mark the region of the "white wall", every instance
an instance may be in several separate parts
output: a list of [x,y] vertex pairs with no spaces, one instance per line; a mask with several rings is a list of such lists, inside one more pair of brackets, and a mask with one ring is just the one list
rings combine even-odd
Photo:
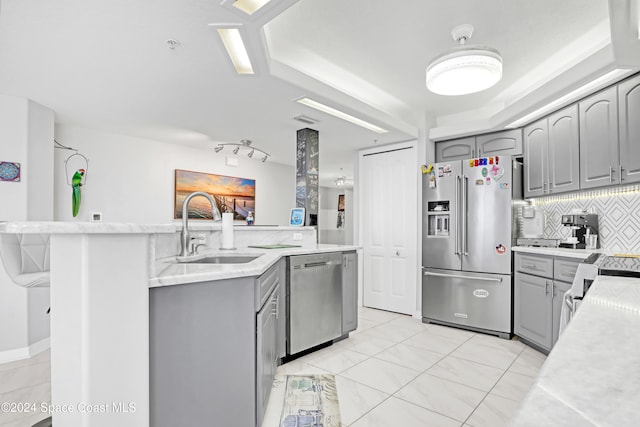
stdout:
[[[0,221],[37,219],[42,220],[53,220],[53,112],[47,108],[23,98],[0,95],[0,160],[21,163],[21,182],[0,182]],[[48,338],[49,334],[49,318],[46,313],[49,303],[49,288],[25,289],[14,284],[5,272],[4,267],[0,266],[0,361],[26,357],[29,353],[28,347]]]
[[[349,189],[332,187],[319,187],[319,207],[318,240],[319,243],[334,244],[345,244],[349,245],[353,244],[353,227],[354,221],[353,202],[353,190]],[[345,221],[344,228],[337,229],[338,202],[338,195],[345,195]]]
[[[62,144],[79,149],[82,154],[89,158],[86,186],[82,187],[82,202],[78,216],[74,219],[71,212],[71,188],[66,182],[64,160],[74,153],[64,150],[55,150],[55,219],[66,221],[89,221],[92,212],[102,212],[104,222],[165,223],[173,221],[174,203],[174,169],[180,169],[247,178],[256,180],[256,207],[255,220],[257,225],[287,225],[291,207],[295,207],[295,171],[293,167],[270,162],[261,162],[241,155],[237,156],[239,165],[235,167],[225,166],[225,153],[215,153],[212,148],[202,149],[70,126],[60,125],[56,127],[56,139]],[[69,172],[71,176],[77,167],[73,165]]]

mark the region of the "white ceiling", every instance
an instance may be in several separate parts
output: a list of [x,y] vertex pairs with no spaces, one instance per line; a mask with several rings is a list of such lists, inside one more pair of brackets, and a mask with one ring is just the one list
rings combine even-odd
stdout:
[[[616,64],[609,21],[608,0],[459,0],[453,3],[436,0],[373,1],[369,0],[275,0],[251,18],[229,7],[230,0],[90,0],[3,0],[0,12],[0,93],[26,97],[54,109],[57,122],[183,144],[212,147],[218,142],[237,142],[244,138],[273,155],[270,161],[293,165],[295,161],[295,131],[306,126],[291,119],[301,113],[320,121],[311,127],[320,131],[321,183],[330,186],[337,175],[352,175],[355,149],[428,135],[431,123],[438,126],[430,135],[453,135],[490,129],[517,117],[544,99],[551,98]],[[453,26],[468,22],[476,27],[472,42],[497,48],[504,57],[504,78],[499,84],[483,93],[445,98],[428,92],[423,81],[429,60],[455,45],[449,34]],[[237,76],[211,23],[239,23],[257,73],[253,76]],[[390,130],[381,135],[292,102],[305,95]],[[181,42],[174,51],[165,43],[170,37]],[[638,0],[611,0],[617,5]]]

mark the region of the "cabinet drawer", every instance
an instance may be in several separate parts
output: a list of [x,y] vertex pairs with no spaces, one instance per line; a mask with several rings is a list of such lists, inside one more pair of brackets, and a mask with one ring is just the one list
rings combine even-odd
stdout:
[[516,259],[516,267],[517,271],[544,277],[553,278],[553,258],[550,258],[532,255],[526,255],[516,254],[515,261]]
[[263,274],[255,279],[255,306],[256,312],[259,311],[271,293],[272,290],[276,287],[280,280],[279,262],[272,266]]
[[557,280],[567,282],[572,282],[576,273],[580,261],[574,260],[555,259],[554,264],[554,279]]

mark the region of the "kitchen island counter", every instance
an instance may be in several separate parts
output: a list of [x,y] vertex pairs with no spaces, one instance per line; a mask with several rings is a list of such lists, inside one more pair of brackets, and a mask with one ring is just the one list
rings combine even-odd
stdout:
[[640,338],[637,332],[640,328],[640,279],[611,276],[598,276],[580,307],[551,352],[528,395],[523,401],[510,426],[540,426],[544,425],[565,426],[629,426],[638,424],[637,404],[640,393],[640,365],[637,361],[637,353],[640,346]]
[[176,262],[176,257],[170,257],[156,261],[156,277],[150,278],[149,284],[150,288],[173,285],[254,276],[259,276],[284,256],[322,253],[356,251],[362,247],[351,245],[319,244],[313,246],[278,249],[243,248],[232,251],[204,251],[200,254],[191,258],[196,260],[212,256],[258,256],[258,258],[248,263],[234,264],[214,264],[180,263]]

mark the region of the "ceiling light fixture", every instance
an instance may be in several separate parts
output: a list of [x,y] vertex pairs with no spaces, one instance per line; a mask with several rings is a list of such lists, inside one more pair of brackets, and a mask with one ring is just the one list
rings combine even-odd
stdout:
[[244,149],[250,150],[247,154],[249,158],[252,158],[255,152],[261,153],[264,157],[260,161],[265,162],[271,156],[266,152],[258,148],[252,146],[252,140],[243,139],[238,143],[219,143],[214,149],[215,152],[218,153],[222,151],[225,146],[231,146],[235,147],[232,151],[236,156],[241,148]]
[[268,3],[271,0],[237,0],[232,3],[232,6],[250,15],[251,15]]
[[484,46],[466,45],[472,34],[474,29],[473,25],[465,24],[453,28],[451,34],[454,40],[459,43],[459,46],[446,53],[439,56],[432,60],[426,71],[426,86],[432,92],[442,95],[452,96],[468,94],[478,92],[489,88],[496,84],[502,78],[502,58],[497,50]]
[[617,68],[595,79],[559,98],[518,119],[506,126],[508,128],[515,128],[528,123],[549,113],[565,104],[569,103],[588,94],[592,91],[601,87],[605,86],[631,71],[630,69]]
[[[239,29],[240,28],[235,27],[233,28],[217,28],[218,33],[232,62],[235,69],[238,74],[255,74]],[[209,24],[212,26],[216,26],[216,24]]]
[[336,186],[339,187],[344,187],[346,178],[345,176],[339,176],[335,181]]
[[304,97],[296,100],[296,102],[326,113],[360,126],[377,133],[387,133],[388,131],[384,129],[360,119],[338,110],[318,102],[309,98]]

